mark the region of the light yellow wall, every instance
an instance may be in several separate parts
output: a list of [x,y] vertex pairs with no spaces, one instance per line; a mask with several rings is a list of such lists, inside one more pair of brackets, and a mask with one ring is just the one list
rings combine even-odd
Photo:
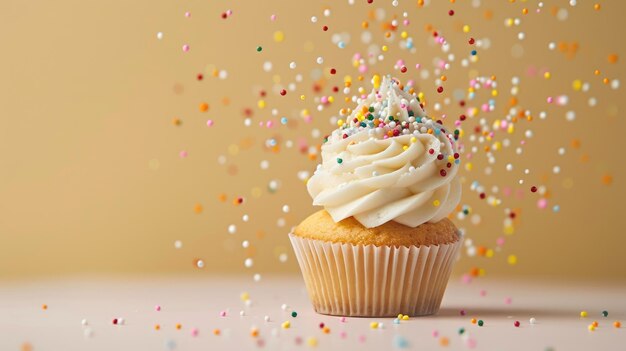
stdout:
[[[391,0],[351,6],[346,1],[332,2],[240,1],[7,1],[0,8],[0,278],[87,272],[108,273],[189,273],[196,257],[206,261],[204,272],[297,272],[292,255],[286,265],[276,259],[281,252],[291,253],[286,235],[289,229],[314,210],[297,171],[314,169],[315,164],[295,148],[273,153],[262,147],[265,140],[274,135],[297,142],[300,137],[312,142],[311,130],[331,131],[328,119],[340,106],[315,114],[315,122],[308,126],[297,116],[301,108],[315,105],[297,98],[302,91],[311,96],[311,74],[317,55],[327,58],[323,69],[338,68],[337,84],[345,74],[357,75],[351,64],[352,53],[365,49],[358,37],[369,10],[382,5],[391,10]],[[472,9],[469,1],[441,2],[419,9],[414,1],[399,1],[414,17],[410,28],[420,55],[409,58],[429,68],[438,50],[426,44],[425,24],[434,24],[458,48],[468,36],[460,31],[464,23],[471,24],[471,35],[491,38],[492,48],[479,53],[481,74],[495,74],[501,86],[498,114],[504,115],[512,75],[523,77],[520,100],[524,108],[551,111],[548,120],[531,124],[536,135],[522,157],[500,152],[493,177],[486,177],[479,171],[466,173],[468,181],[477,179],[490,185],[515,184],[523,167],[533,169],[524,186],[527,200],[510,202],[494,210],[478,200],[478,194],[466,191],[464,200],[482,217],[480,225],[464,224],[475,243],[494,248],[496,238],[501,235],[504,206],[521,210],[515,233],[495,258],[462,259],[455,272],[462,273],[473,267],[485,268],[488,275],[520,274],[626,278],[626,260],[622,252],[626,242],[619,220],[624,210],[623,121],[624,93],[601,84],[602,77],[624,79],[624,47],[619,38],[624,31],[624,2],[603,1],[601,11],[594,11],[590,2],[581,1],[575,9],[560,1],[570,14],[566,22],[555,20],[553,5],[547,4],[542,15],[521,15],[524,5],[534,11],[536,2],[483,1],[481,9]],[[255,124],[270,117],[271,107],[290,117],[290,126],[273,129],[243,128],[242,109],[253,107]],[[306,82],[283,98],[271,92],[273,75],[292,82],[295,74],[287,66],[295,60]],[[561,214],[537,210],[527,188],[530,183],[545,184],[551,193],[550,204],[561,204]],[[580,44],[575,58],[568,60],[562,52],[547,50],[548,41]],[[352,34],[352,45],[341,51],[330,43],[330,32],[343,31]],[[445,89],[466,89],[468,72],[454,69]],[[568,108],[546,107],[545,96],[564,92],[572,100]],[[515,60],[510,54],[518,31],[525,31],[524,56]],[[379,72],[387,73],[397,58],[408,56],[394,44]],[[524,77],[529,65],[552,71],[551,80]],[[417,79],[433,105],[437,99],[432,80]],[[574,92],[570,86],[575,78],[591,83],[590,93]],[[268,89],[267,108],[261,111],[256,107],[259,88]],[[506,17],[522,17],[522,26],[508,30],[503,24]],[[211,67],[230,71],[225,81],[210,76]],[[266,191],[269,180],[280,179],[282,186],[274,195]],[[255,267],[247,271],[242,263],[247,254],[254,255]],[[577,110],[576,122],[565,123],[565,110]],[[518,173],[504,172],[507,157],[513,159]],[[519,262],[515,267],[505,264],[508,254],[517,254]],[[283,43],[274,43],[273,32],[280,30],[286,34]],[[199,113],[198,104],[205,101],[211,105],[209,113]],[[266,59],[274,63],[272,74],[261,70]],[[606,57],[614,52],[621,57],[617,64],[609,64]],[[237,207],[230,202],[237,196],[244,196],[247,202]],[[322,10],[331,4],[332,16],[323,20]],[[259,170],[260,160],[269,160],[270,170]],[[227,225],[237,223],[237,234],[227,234]],[[586,101],[593,96],[598,99],[598,106],[589,108]],[[230,8],[235,14],[223,21],[220,14]],[[550,174],[555,163],[563,168],[560,175]],[[241,240],[250,240],[252,249],[241,249]],[[606,174],[614,179],[609,187],[601,182]],[[372,23],[372,31],[380,39],[380,25]],[[185,246],[177,251],[172,243],[179,238]],[[275,224],[281,215],[287,222],[282,229]],[[213,129],[205,126],[207,117],[216,120]],[[576,137],[581,143],[579,150],[569,146]],[[557,157],[556,149],[564,145],[568,152]],[[201,83],[194,79],[199,71],[207,76]],[[183,119],[180,128],[171,124],[174,117]],[[220,154],[228,157],[225,166],[217,163]],[[177,157],[180,150],[190,151],[187,159]],[[186,42],[192,49],[185,55],[180,48]],[[217,200],[221,192],[229,197],[225,204]],[[309,22],[312,14],[322,19],[316,25]],[[493,11],[493,20],[484,19],[486,10]],[[289,214],[280,212],[284,204],[291,205]],[[195,204],[204,206],[201,214],[194,213]],[[243,214],[250,214],[250,223],[240,221]],[[156,40],[157,31],[165,32],[163,41]],[[320,29],[325,23],[332,28],[327,34]],[[276,23],[268,20],[272,13],[279,15]],[[457,11],[454,17],[446,15],[450,7]],[[254,188],[260,189],[260,197],[253,197]]]

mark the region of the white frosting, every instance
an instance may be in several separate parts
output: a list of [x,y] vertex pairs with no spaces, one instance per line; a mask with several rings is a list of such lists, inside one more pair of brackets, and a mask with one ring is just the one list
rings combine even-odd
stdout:
[[[347,119],[347,123],[332,133],[321,149],[322,162],[307,183],[308,190],[313,199],[313,204],[323,206],[336,222],[352,216],[367,228],[381,225],[391,220],[412,227],[428,222],[437,222],[452,212],[460,200],[461,188],[457,175],[459,158],[453,136],[445,127],[427,118],[416,97],[400,89],[396,82],[384,77],[378,92],[375,88],[366,98],[358,100],[358,106]],[[388,118],[393,115],[393,121]]]

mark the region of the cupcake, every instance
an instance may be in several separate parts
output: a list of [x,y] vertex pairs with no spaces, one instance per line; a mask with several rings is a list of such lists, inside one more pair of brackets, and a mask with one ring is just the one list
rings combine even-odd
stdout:
[[396,79],[374,76],[372,92],[357,99],[358,106],[338,120],[338,128],[327,137],[321,148],[322,162],[307,183],[308,191],[313,199],[313,204],[324,208],[304,220],[289,235],[312,303],[318,313],[333,315],[373,317],[396,316],[400,314],[415,316],[434,314],[438,311],[450,274],[462,241],[459,231],[447,217],[460,201],[461,187],[457,175],[460,161],[456,143],[458,133],[427,117],[418,98],[411,90],[405,91]]

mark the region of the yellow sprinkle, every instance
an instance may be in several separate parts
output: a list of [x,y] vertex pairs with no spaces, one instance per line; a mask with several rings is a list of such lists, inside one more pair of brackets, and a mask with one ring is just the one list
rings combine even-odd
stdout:
[[264,100],[259,100],[258,103],[258,107],[262,109],[266,106],[266,104]]
[[329,103],[333,103],[335,99],[334,100],[334,96],[329,96],[328,99]]
[[281,325],[283,329],[289,329],[290,327],[290,322],[288,321],[286,321],[281,324]]
[[588,330],[591,331],[595,331],[596,327],[592,324],[591,324],[588,326]]
[[283,41],[284,39],[284,33],[281,31],[278,31],[274,32],[274,41],[279,43]]
[[471,162],[467,162],[465,165],[465,169],[468,171],[471,171],[473,167],[473,164]]
[[397,318],[400,319],[404,318],[403,317],[403,314],[398,314]]
[[311,347],[316,347],[318,343],[317,339],[314,337],[311,337],[307,338],[307,345]]
[[[375,89],[380,87],[381,79],[380,75],[376,74],[377,75],[374,75],[372,79],[372,83]],[[363,87],[359,88],[359,93],[361,93],[361,94],[365,91]]]
[[388,50],[388,46],[387,45],[383,45],[382,47],[382,51],[385,52],[389,51]]
[[438,200],[434,200],[433,203],[434,206],[437,207],[440,205],[440,201]]
[[509,235],[515,234],[514,233],[514,227],[512,225],[508,225],[504,227],[504,234]]
[[486,257],[488,258],[492,258],[494,255],[494,250],[492,249],[488,249],[485,254]]
[[404,30],[401,34],[401,38],[406,39],[408,37],[408,33],[405,31]]
[[454,162],[454,157],[453,155],[449,155],[447,159],[449,162]]
[[403,148],[404,152],[405,151],[409,148],[408,145],[404,145]]
[[507,259],[507,262],[511,265],[515,265],[517,263],[517,259],[516,255],[509,255]]
[[379,324],[377,323],[379,322],[371,322],[370,324],[370,328],[373,329],[377,329]]
[[249,293],[247,292],[242,292],[240,296],[240,299],[243,301],[249,300],[250,298]]
[[581,80],[577,79],[578,80],[574,80],[572,84],[572,89],[573,87],[574,91],[580,91],[582,88],[582,84]]
[[300,98],[301,100],[305,100],[305,95],[301,95]]
[[404,315],[403,317],[402,315],[402,320],[409,320],[409,316],[408,315]]
[[544,78],[546,79],[550,79],[551,77],[551,73],[549,72],[545,72],[544,74]]
[[344,123],[345,122],[341,119],[337,121],[337,124],[340,128]]
[[411,137],[410,142],[412,143],[414,143],[418,140],[414,137]]
[[584,318],[588,316],[588,315],[587,311],[581,311],[580,313],[580,317]]
[[494,97],[498,96],[498,91],[494,89],[494,90],[491,91],[491,95]]
[[470,26],[468,25],[464,25],[463,28],[462,27],[464,33],[468,33],[470,30]]

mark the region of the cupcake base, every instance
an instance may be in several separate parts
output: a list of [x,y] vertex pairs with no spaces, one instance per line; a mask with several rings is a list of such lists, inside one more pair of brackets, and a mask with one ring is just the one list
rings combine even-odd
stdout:
[[289,234],[296,256],[304,278],[307,290],[316,312],[327,315],[361,317],[394,317],[401,314],[412,316],[421,316],[435,314],[439,309],[452,268],[462,242],[460,237],[452,243],[434,245],[408,246],[382,246],[342,243],[303,238],[293,234]]

